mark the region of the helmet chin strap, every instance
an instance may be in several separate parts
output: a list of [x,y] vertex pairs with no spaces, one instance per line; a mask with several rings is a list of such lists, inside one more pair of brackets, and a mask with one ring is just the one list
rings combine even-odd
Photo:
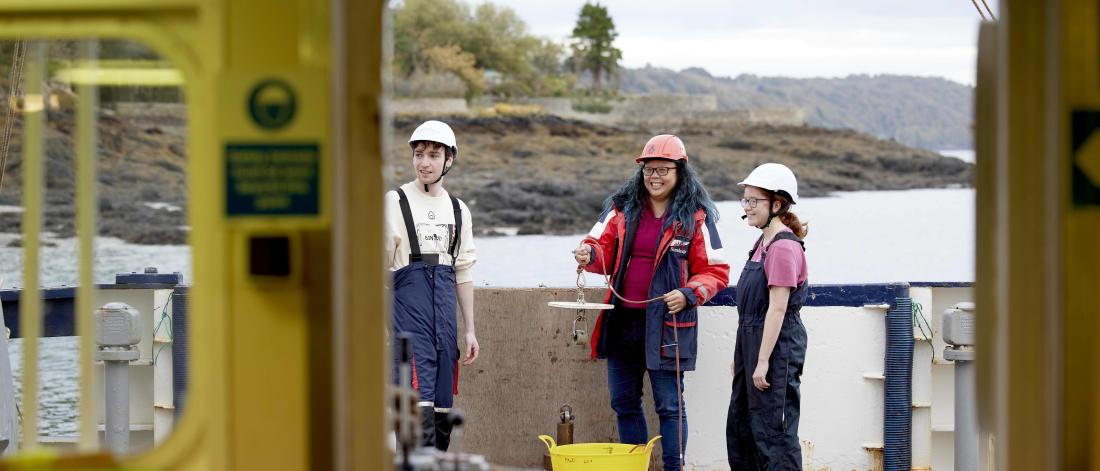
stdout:
[[769,204],[769,213],[768,217],[763,225],[759,226],[757,226],[757,228],[762,230],[770,225],[770,221],[771,222],[773,218],[777,216],[771,209],[771,207]]
[[768,217],[763,225],[756,227],[762,230],[770,225],[771,221],[776,217],[778,217],[787,212],[788,207],[786,208],[781,208],[779,212],[773,212],[772,210],[774,199],[774,193],[770,193],[768,200],[768,208],[769,212]]
[[445,168],[439,177],[435,181],[430,184],[424,184],[424,189],[425,193],[430,192],[430,186],[439,183],[442,179],[449,171],[452,166],[453,168],[453,157],[451,158],[452,164],[448,167],[445,163]]

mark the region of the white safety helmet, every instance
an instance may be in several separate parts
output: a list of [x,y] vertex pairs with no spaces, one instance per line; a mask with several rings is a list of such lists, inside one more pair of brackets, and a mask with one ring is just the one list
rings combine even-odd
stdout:
[[457,146],[455,134],[449,125],[440,121],[434,120],[428,120],[423,123],[414,130],[408,142],[411,148],[419,141],[429,141],[439,143],[450,148],[451,152],[452,158],[457,158]]
[[745,180],[738,183],[739,187],[748,185],[758,187],[768,191],[785,193],[790,198],[791,204],[795,204],[798,198],[797,185],[797,181],[795,175],[787,166],[776,163],[765,163],[754,169]]

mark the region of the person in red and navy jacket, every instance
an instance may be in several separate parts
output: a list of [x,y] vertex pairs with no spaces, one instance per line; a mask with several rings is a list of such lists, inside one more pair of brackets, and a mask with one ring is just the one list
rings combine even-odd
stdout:
[[664,470],[680,470],[687,436],[687,420],[683,400],[683,372],[694,370],[697,350],[698,324],[697,308],[728,286],[729,269],[715,224],[718,216],[715,205],[690,165],[683,142],[674,135],[658,135],[649,140],[636,160],[639,166],[633,177],[605,201],[605,211],[574,254],[583,270],[608,275],[616,296],[609,291],[606,301],[616,308],[600,313],[591,338],[593,358],[607,358],[611,407],[616,411],[620,443],[646,444],[648,435],[641,404],[644,374],[648,373],[660,422]]

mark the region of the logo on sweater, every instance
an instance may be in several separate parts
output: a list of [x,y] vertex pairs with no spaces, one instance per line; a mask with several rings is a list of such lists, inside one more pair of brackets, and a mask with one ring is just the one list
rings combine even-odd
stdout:
[[677,237],[670,242],[669,249],[671,251],[682,255],[686,255],[690,246],[690,240],[682,238]]
[[418,223],[416,229],[417,235],[419,240],[421,253],[436,253],[445,254],[449,252],[451,243],[454,237],[454,227],[450,224],[440,224]]
[[430,220],[434,220],[436,217],[434,211],[429,211],[428,213],[428,217]]

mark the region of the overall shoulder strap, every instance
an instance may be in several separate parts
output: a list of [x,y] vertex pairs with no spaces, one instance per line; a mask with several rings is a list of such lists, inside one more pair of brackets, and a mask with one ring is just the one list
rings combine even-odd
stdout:
[[779,240],[792,240],[799,243],[799,244],[805,252],[804,242],[798,237],[791,232],[783,231],[776,234],[768,245],[769,249],[772,244]]
[[397,192],[399,196],[399,202],[407,233],[408,241],[411,252],[411,261],[419,261],[421,258],[420,246],[412,216],[411,209],[405,192],[401,188],[397,188]]
[[757,249],[761,244],[763,240],[763,235],[761,235],[752,246],[748,253],[748,257],[750,260]]
[[457,251],[459,246],[459,242],[462,232],[462,213],[458,198],[452,195],[450,197],[452,204],[455,224],[454,225],[454,236],[452,239],[449,251],[452,261],[452,265],[454,264],[457,258]]

